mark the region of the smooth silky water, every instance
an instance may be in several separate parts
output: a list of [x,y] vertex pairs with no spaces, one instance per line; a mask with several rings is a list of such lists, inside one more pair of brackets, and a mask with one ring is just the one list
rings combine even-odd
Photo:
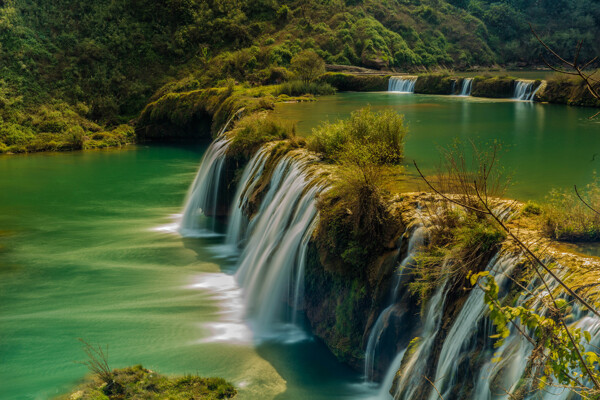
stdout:
[[309,340],[291,344],[254,344],[251,332],[242,319],[243,305],[233,275],[235,267],[212,250],[223,242],[224,238],[184,239],[176,232],[176,220],[186,193],[195,175],[204,149],[136,146],[121,150],[0,157],[0,355],[0,395],[2,399],[46,399],[67,392],[87,374],[86,367],[75,362],[86,360],[78,337],[94,344],[108,345],[111,368],[139,364],[166,374],[195,373],[206,376],[221,376],[238,385],[242,399],[316,399],[351,398],[359,395],[361,376],[337,362],[318,341]]
[[512,176],[512,184],[507,195],[523,200],[541,200],[554,188],[570,188],[575,184],[582,187],[593,179],[594,170],[600,169],[600,122],[587,119],[596,112],[590,108],[580,108],[503,99],[499,100],[459,96],[439,96],[378,92],[374,93],[340,93],[334,96],[321,97],[317,102],[277,104],[276,113],[282,118],[297,121],[299,135],[310,135],[312,129],[324,121],[334,121],[340,118],[347,118],[351,112],[370,104],[373,110],[390,108],[404,115],[409,129],[405,150],[408,174],[417,175],[411,161],[415,159],[426,172],[435,173],[440,160],[439,147],[449,146],[456,138],[466,143],[471,139],[478,143],[490,143],[497,139],[503,146],[500,156],[502,165]]

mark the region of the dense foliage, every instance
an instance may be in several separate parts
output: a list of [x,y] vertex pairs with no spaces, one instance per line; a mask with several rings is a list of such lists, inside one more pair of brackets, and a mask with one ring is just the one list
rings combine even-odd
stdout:
[[[145,0],[101,0],[94,2],[75,0],[42,1],[3,0],[0,7],[0,151],[22,151],[43,150],[43,145],[27,146],[39,134],[43,143],[55,141],[54,149],[80,148],[72,139],[74,128],[85,138],[127,122],[139,112],[159,87],[166,85],[159,93],[194,90],[218,85],[229,77],[254,84],[281,83],[291,78],[291,69],[305,82],[314,79],[314,72],[323,68],[317,59],[308,78],[297,68],[302,56],[314,52],[329,64],[349,64],[377,68],[408,70],[444,66],[458,68],[499,63],[539,63],[539,46],[528,31],[527,22],[532,22],[548,42],[562,54],[570,55],[575,40],[584,39],[583,56],[597,53],[600,5],[592,0],[531,1],[525,0],[412,0],[408,1],[340,0],[171,0],[160,2]],[[281,89],[297,94],[298,86]]]

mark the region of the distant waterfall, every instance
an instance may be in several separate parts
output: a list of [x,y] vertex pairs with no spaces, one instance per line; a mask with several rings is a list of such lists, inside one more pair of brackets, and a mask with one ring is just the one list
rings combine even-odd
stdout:
[[517,80],[514,93],[513,98],[517,100],[529,101],[533,101],[536,93],[540,89],[541,85],[535,86],[535,82],[533,81]]
[[462,96],[470,96],[472,88],[473,78],[464,78],[462,82],[461,87],[461,91],[459,95]]
[[213,142],[207,150],[202,160],[195,179],[188,193],[185,203],[183,215],[181,221],[179,230],[182,235],[188,237],[193,237],[204,236],[214,234],[216,219],[214,218],[217,212],[219,187],[221,180],[221,175],[225,162],[227,149],[229,145],[230,141],[227,137],[223,136]]
[[[270,179],[269,189],[262,202],[259,210],[248,227],[247,243],[239,261],[239,267],[236,277],[243,289],[246,302],[247,314],[252,322],[255,333],[262,338],[289,338],[295,313],[302,297],[305,255],[309,239],[314,229],[317,210],[315,196],[320,190],[319,186],[310,184],[305,173],[308,161],[285,155],[276,167]],[[248,201],[244,197],[251,195],[247,189],[242,201]]]
[[414,90],[417,79],[417,77],[403,77],[393,76],[389,78],[388,87],[388,92],[407,93],[414,93]]

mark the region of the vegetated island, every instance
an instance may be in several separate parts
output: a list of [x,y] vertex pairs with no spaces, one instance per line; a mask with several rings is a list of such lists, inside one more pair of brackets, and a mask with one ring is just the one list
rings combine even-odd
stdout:
[[189,375],[174,377],[165,376],[145,368],[140,365],[112,370],[110,377],[95,374],[91,376],[80,386],[71,393],[58,399],[63,400],[119,400],[123,399],[198,400],[213,400],[232,399],[236,397],[237,392],[233,385],[221,378],[205,378],[193,375]]

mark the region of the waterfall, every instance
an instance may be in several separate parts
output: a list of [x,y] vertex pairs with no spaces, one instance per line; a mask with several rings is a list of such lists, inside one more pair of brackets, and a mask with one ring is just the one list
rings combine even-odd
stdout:
[[186,197],[183,214],[179,226],[179,233],[185,237],[203,237],[215,235],[216,219],[219,191],[222,173],[226,158],[226,153],[230,143],[230,139],[224,136],[233,120],[242,113],[244,109],[240,109],[230,117],[217,134],[217,139],[211,143],[201,161],[199,169]]
[[540,89],[541,85],[539,85],[534,89],[535,81],[516,80],[516,84],[513,98],[517,100],[529,101],[533,101],[536,93]]
[[[251,319],[255,334],[260,338],[282,338],[289,339],[290,332],[294,332],[293,326],[295,309],[301,301],[301,295],[305,256],[309,239],[315,226],[316,210],[315,197],[321,188],[317,185],[311,185],[305,173],[310,160],[284,156],[276,166],[270,179],[269,189],[261,203],[260,209],[248,227],[247,243],[240,257],[239,266],[236,278],[244,292],[247,316]],[[251,195],[250,191],[246,190],[245,196]]]
[[403,271],[406,267],[411,265],[414,261],[414,257],[424,242],[426,229],[419,225],[414,231],[410,237],[406,256],[399,265],[398,271],[395,275],[392,287],[391,299],[390,303],[381,313],[372,328],[369,337],[365,354],[365,358],[364,377],[367,382],[372,382],[374,379],[374,368],[380,340],[384,332],[388,320],[396,305]]
[[403,77],[393,76],[389,78],[388,87],[388,92],[405,93],[414,93],[415,84],[418,78],[416,77]]
[[230,140],[222,134],[218,139],[211,144],[203,157],[195,179],[190,189],[186,198],[183,215],[180,223],[179,232],[185,237],[197,237],[214,235],[218,202],[218,197],[222,171],[225,163],[227,149],[229,145]]
[[[448,398],[460,372],[457,367],[464,356],[473,352],[469,347],[488,308],[484,300],[484,292],[475,286],[471,291],[466,301],[446,337],[439,357],[434,382],[444,398]],[[501,287],[516,264],[517,258],[508,256],[495,256],[488,264],[485,270],[490,272],[496,279],[497,283]],[[437,400],[439,396],[436,392],[432,391],[428,400]]]
[[401,400],[410,400],[419,386],[423,381],[424,372],[430,357],[433,343],[439,331],[445,302],[446,286],[446,281],[439,286],[439,287],[429,302],[424,318],[425,323],[422,335],[416,345],[416,349],[411,349],[412,354],[402,370],[402,375],[398,379],[394,399]]
[[222,251],[225,255],[233,255],[237,253],[243,242],[247,229],[249,221],[244,212],[245,205],[248,203],[247,195],[252,192],[259,178],[263,172],[265,164],[268,159],[269,147],[263,147],[256,153],[245,168],[237,188],[233,203],[230,210],[228,225],[225,242]]
[[466,78],[462,80],[460,96],[470,96],[472,88],[473,78]]

